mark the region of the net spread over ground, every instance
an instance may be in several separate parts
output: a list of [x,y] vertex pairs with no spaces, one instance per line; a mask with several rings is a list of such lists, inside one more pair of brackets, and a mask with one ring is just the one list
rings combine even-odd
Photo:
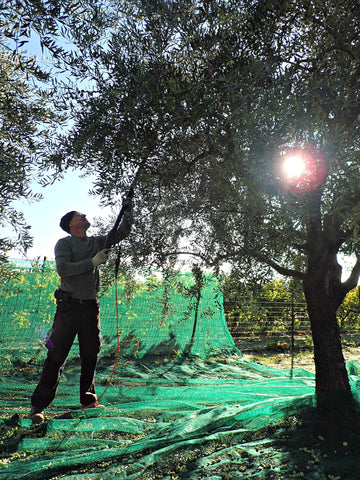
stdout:
[[[114,290],[101,298],[102,329],[104,340],[97,371],[97,392],[106,408],[80,410],[78,389],[79,365],[76,344],[72,350],[54,402],[46,412],[47,422],[34,426],[27,417],[31,394],[38,380],[46,351],[42,346],[51,323],[55,305],[52,298],[57,280],[53,271],[26,274],[3,290],[1,302],[1,360],[0,479],[80,479],[156,479],[160,480],[193,479],[221,480],[250,478],[277,479],[301,478],[312,479],[357,479],[360,465],[359,413],[355,405],[349,418],[332,413],[332,422],[314,422],[313,414],[315,403],[313,374],[301,369],[290,371],[270,368],[244,359],[228,332],[216,279],[207,275],[201,290],[201,298],[197,297],[193,276],[185,275],[166,282],[151,279],[130,294],[119,286],[118,299],[119,325],[117,329]],[[358,393],[360,367],[355,361],[348,365],[354,396]],[[112,374],[118,350],[120,355]]]

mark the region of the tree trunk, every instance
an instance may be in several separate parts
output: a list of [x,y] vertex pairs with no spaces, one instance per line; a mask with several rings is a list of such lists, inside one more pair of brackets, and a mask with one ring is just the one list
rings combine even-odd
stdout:
[[314,355],[316,378],[316,393],[335,392],[351,392],[345,361],[342,351],[339,326],[337,321],[336,312],[338,305],[334,295],[330,295],[322,284],[321,279],[315,280],[314,277],[307,276],[303,283],[304,289],[311,326],[314,346]]

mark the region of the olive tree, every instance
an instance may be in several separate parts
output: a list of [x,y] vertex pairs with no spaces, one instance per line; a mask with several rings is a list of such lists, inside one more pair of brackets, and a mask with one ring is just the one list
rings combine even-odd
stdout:
[[[360,24],[359,7],[356,1],[315,0],[269,1],[264,0],[162,1],[112,2],[125,17],[112,32],[106,45],[97,45],[97,61],[90,66],[95,87],[90,93],[81,93],[72,131],[60,139],[58,148],[51,158],[60,165],[86,168],[97,174],[95,190],[110,203],[127,188],[138,167],[136,201],[140,211],[132,237],[134,261],[162,264],[186,252],[208,267],[217,269],[226,262],[236,268],[247,262],[267,265],[279,273],[302,281],[313,333],[317,392],[339,391],[349,393],[350,387],[341,345],[336,313],[346,294],[356,286],[360,271],[360,260],[356,260],[349,278],[342,281],[338,253],[359,253],[359,118]],[[282,167],[289,154],[303,154],[304,172],[286,176]]]

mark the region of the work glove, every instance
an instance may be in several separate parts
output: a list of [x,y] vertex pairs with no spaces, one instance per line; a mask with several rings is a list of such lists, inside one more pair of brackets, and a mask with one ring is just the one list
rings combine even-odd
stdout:
[[109,249],[105,249],[100,251],[92,258],[93,267],[97,267],[102,264],[106,263],[107,259],[108,261]]

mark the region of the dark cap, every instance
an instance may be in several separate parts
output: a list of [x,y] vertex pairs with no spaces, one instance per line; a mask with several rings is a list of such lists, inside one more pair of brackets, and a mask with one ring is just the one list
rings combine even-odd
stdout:
[[73,217],[76,212],[77,211],[70,211],[61,218],[60,225],[61,228],[68,233],[70,233],[70,231],[69,224]]

